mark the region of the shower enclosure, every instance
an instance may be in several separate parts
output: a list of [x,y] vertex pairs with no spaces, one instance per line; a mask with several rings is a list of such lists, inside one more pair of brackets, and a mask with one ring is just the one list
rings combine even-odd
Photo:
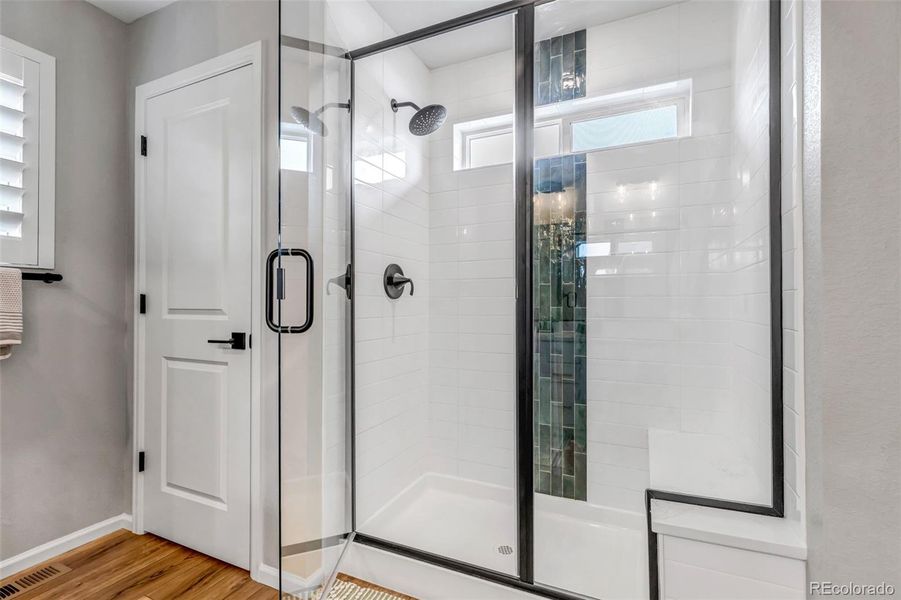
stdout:
[[281,181],[279,243],[271,261],[272,328],[279,333],[281,582],[283,592],[299,597],[330,586],[352,544],[372,547],[552,598],[656,598],[656,537],[649,529],[653,499],[783,516],[779,9],[779,2],[515,0],[411,31],[400,30],[396,14],[376,0],[369,2],[282,2],[281,91]]

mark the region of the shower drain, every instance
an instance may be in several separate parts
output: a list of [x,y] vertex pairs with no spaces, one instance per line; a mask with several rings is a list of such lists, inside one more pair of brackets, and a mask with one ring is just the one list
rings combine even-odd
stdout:
[[510,545],[502,545],[497,548],[498,552],[502,555],[509,555],[513,554],[514,550],[513,549]]

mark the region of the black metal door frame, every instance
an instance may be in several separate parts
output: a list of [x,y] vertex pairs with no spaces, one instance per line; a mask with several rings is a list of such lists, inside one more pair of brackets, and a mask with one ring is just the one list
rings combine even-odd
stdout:
[[[348,368],[350,477],[352,490],[351,531],[359,543],[544,597],[562,600],[586,600],[585,596],[543,585],[534,581],[534,519],[532,391],[533,347],[531,265],[533,170],[532,126],[534,118],[533,67],[535,7],[555,0],[510,0],[510,1],[345,53],[350,62],[351,110],[350,141],[350,254],[353,262],[355,249],[354,218],[354,156],[353,129],[355,78],[355,64],[357,60],[511,13],[515,19],[515,68],[516,72],[514,126],[515,150],[514,173],[516,251],[516,369],[517,373],[516,436],[518,551],[518,576],[511,575],[365,534],[357,531],[356,506],[355,381],[355,333],[354,310],[355,286],[350,286]],[[769,127],[770,159],[769,219],[771,346],[772,501],[770,505],[760,505],[650,489],[646,490],[649,576],[649,596],[651,600],[659,599],[657,537],[651,527],[652,500],[668,501],[781,518],[784,514],[782,303],[781,170],[781,0],[769,0]],[[325,47],[324,52],[334,54],[334,49]]]

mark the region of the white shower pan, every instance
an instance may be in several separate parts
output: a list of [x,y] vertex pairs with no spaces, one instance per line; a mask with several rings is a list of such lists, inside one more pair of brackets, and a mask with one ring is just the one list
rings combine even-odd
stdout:
[[[358,528],[363,534],[515,576],[517,566],[516,513],[513,489],[445,475],[430,473],[422,476]],[[643,515],[540,494],[535,494],[535,579],[537,583],[607,600],[647,598],[646,522]]]

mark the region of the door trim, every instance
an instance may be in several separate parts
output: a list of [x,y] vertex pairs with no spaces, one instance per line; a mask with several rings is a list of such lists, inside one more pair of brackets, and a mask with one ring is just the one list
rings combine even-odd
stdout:
[[144,534],[144,483],[142,474],[138,470],[138,454],[145,446],[145,400],[144,396],[145,374],[142,367],[145,356],[145,322],[140,313],[139,295],[146,287],[145,256],[145,160],[140,151],[140,140],[145,131],[145,103],[152,98],[242,67],[250,67],[254,89],[252,117],[255,121],[253,140],[252,232],[251,309],[251,335],[258,340],[256,349],[251,348],[250,491],[250,566],[252,579],[258,579],[263,557],[264,510],[262,492],[262,394],[261,363],[263,325],[261,260],[263,238],[262,201],[264,197],[263,146],[263,67],[262,40],[135,87],[134,151],[135,219],[133,318],[134,327],[132,411],[133,415],[132,442],[132,497],[133,531],[137,534]]

